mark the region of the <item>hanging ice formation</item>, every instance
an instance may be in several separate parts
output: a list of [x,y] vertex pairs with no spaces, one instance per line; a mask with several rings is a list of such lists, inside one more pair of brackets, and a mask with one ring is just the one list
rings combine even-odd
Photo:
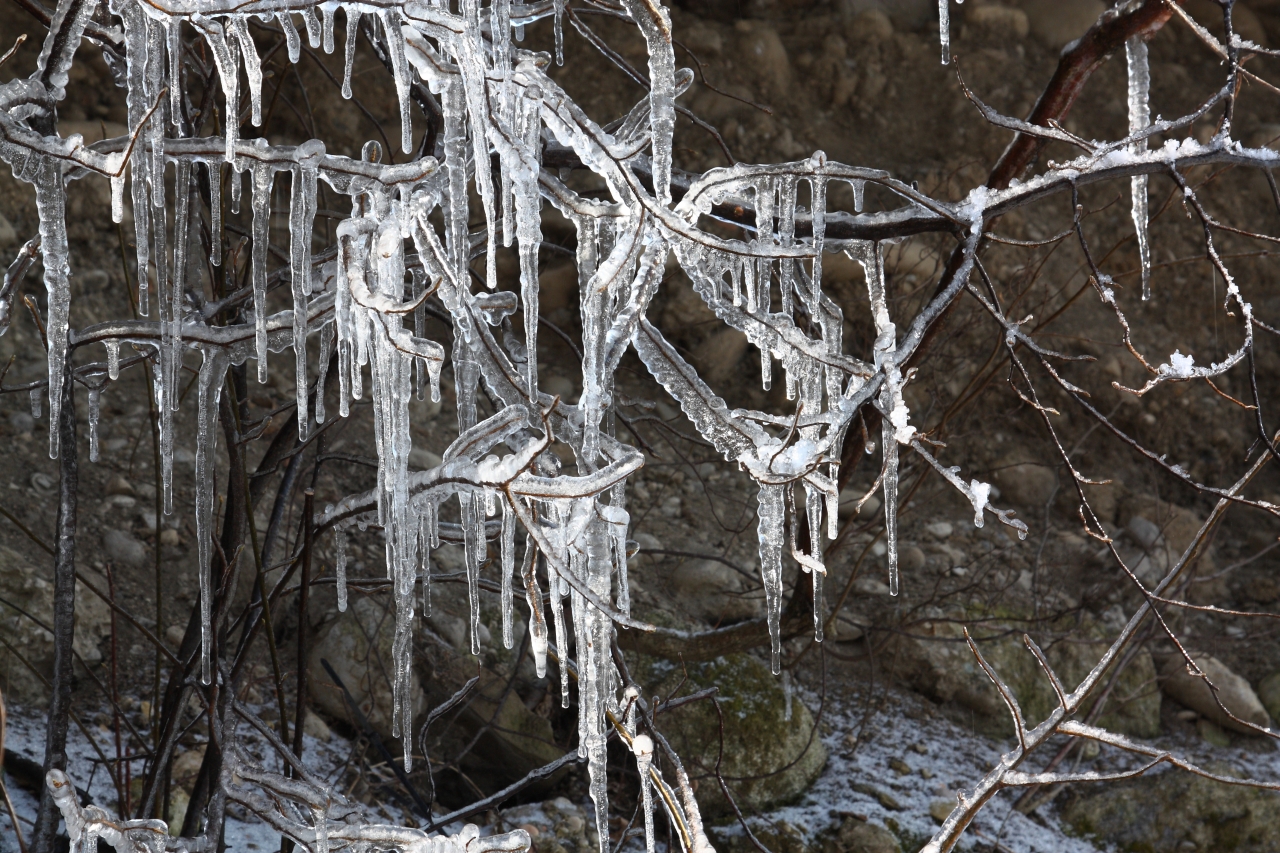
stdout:
[[[345,540],[350,526],[381,528],[396,612],[394,725],[410,762],[412,628],[417,608],[430,609],[430,552],[446,540],[464,545],[473,651],[480,651],[480,576],[495,541],[504,645],[513,647],[517,583],[529,608],[530,646],[540,675],[554,655],[566,707],[577,679],[580,753],[587,758],[602,847],[608,841],[605,761],[608,732],[623,730],[641,773],[649,850],[655,798],[669,812],[689,853],[709,850],[687,777],[675,763],[678,796],[655,767],[655,740],[640,730],[637,695],[625,694],[610,651],[615,628],[658,630],[631,617],[626,480],[644,457],[613,434],[614,375],[630,347],[709,443],[757,482],[759,551],[775,673],[780,669],[784,561],[789,555],[812,579],[815,639],[823,639],[824,543],[836,536],[839,462],[848,425],[866,403],[882,412],[883,483],[891,589],[897,592],[897,470],[901,448],[917,451],[972,501],[977,525],[987,511],[1020,525],[987,505],[988,487],[943,468],[920,445],[902,396],[904,363],[919,330],[898,331],[891,319],[879,244],[829,239],[827,203],[832,183],[847,185],[861,214],[867,183],[911,201],[914,190],[882,172],[833,164],[821,152],[796,163],[714,169],[684,185],[674,206],[672,152],[675,105],[694,77],[675,65],[669,13],[660,4],[625,0],[649,52],[650,93],[610,131],[593,122],[545,72],[551,58],[513,46],[510,31],[563,12],[564,4],[463,0],[456,15],[446,3],[413,1],[377,9],[329,2],[271,5],[291,62],[301,57],[300,14],[309,44],[335,52],[335,11],[343,9],[346,28],[344,94],[350,97],[355,40],[361,31],[382,43],[401,108],[401,148],[412,150],[411,86],[422,80],[442,106],[439,154],[389,166],[375,142],[357,159],[329,154],[318,139],[290,147],[240,137],[242,72],[251,124],[262,123],[264,72],[253,36],[265,16],[203,0],[172,16],[133,0],[111,0],[127,51],[128,156],[85,148],[78,136],[19,147],[39,82],[23,80],[0,85],[0,155],[35,188],[48,296],[50,441],[55,454],[65,372],[71,275],[65,223],[65,181],[94,172],[110,180],[115,220],[123,220],[125,175],[133,207],[140,319],[92,326],[75,339],[106,346],[107,372],[90,399],[93,435],[100,388],[119,376],[123,343],[142,353],[154,372],[166,508],[170,512],[174,417],[186,353],[198,352],[195,516],[200,565],[203,679],[215,677],[214,476],[221,394],[228,366],[254,360],[265,382],[268,354],[292,347],[300,439],[327,419],[322,390],[333,362],[342,418],[369,387],[378,464],[376,488],[331,505],[313,521],[338,539],[338,607],[346,608]],[[730,409],[645,316],[673,255],[711,310],[759,350],[762,385],[783,380],[792,415]],[[583,336],[583,394],[574,406],[540,391],[537,346],[542,204],[547,203],[575,225]],[[211,327],[203,314],[205,267],[190,256],[202,224],[195,189],[203,167],[209,188],[211,233],[220,234],[223,179],[235,214],[247,179],[252,219],[244,323]],[[425,300],[435,300],[449,316],[459,435],[436,468],[411,471],[410,397],[425,392],[437,401],[446,347],[425,337]],[[823,252],[846,251],[864,267],[877,338],[868,362],[844,353],[842,310],[823,292]],[[222,90],[220,138],[179,138],[183,31],[204,41]],[[603,181],[608,198],[582,197],[542,166],[543,149],[551,142],[567,148]],[[319,182],[349,200],[330,261],[317,264],[312,243]],[[288,183],[288,287],[269,292],[271,210]],[[742,239],[700,230],[699,219],[724,202],[756,211]],[[519,254],[519,286],[499,290],[494,251],[500,239]],[[968,204],[937,208],[980,235],[981,208]],[[469,234],[469,188],[479,194],[484,232]],[[485,246],[484,286],[472,286],[471,254]],[[498,413],[481,421],[475,404],[482,385]],[[552,441],[572,446],[575,470],[563,471]],[[166,205],[165,172],[173,163],[175,203]],[[944,57],[948,49],[947,3],[940,2]],[[227,263],[215,238],[211,264]],[[509,319],[523,310],[523,339]],[[495,155],[502,167],[496,182],[488,165]]]
[[[1148,145],[1146,136],[1138,137],[1150,126],[1150,107],[1149,102],[1150,76],[1147,44],[1139,35],[1128,39],[1125,44],[1127,64],[1129,134],[1134,137],[1129,149],[1136,154],[1147,151]],[[1143,301],[1150,298],[1151,255],[1148,230],[1148,175],[1142,174],[1131,177],[1131,212],[1140,257]]]

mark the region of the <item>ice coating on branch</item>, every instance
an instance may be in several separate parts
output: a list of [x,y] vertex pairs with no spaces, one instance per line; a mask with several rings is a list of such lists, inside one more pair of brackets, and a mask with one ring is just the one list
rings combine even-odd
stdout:
[[49,410],[49,458],[57,458],[59,454],[59,426],[68,346],[71,273],[66,225],[66,199],[63,187],[62,172],[59,162],[50,158],[40,162],[35,183],[35,189],[48,309],[46,321]]
[[[1130,136],[1144,132],[1150,124],[1150,107],[1149,103],[1150,75],[1147,44],[1141,36],[1133,36],[1125,42],[1128,89],[1127,96],[1129,131]],[[1148,175],[1142,174],[1131,177],[1131,214],[1134,225],[1139,252],[1142,274],[1142,298],[1146,300],[1150,298],[1151,257],[1148,222]],[[1143,137],[1132,141],[1129,149],[1137,155],[1147,150],[1147,139]]]

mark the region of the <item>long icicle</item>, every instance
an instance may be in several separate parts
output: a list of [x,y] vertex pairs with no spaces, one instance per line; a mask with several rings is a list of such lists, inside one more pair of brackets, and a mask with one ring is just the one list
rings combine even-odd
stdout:
[[[1128,38],[1125,45],[1127,64],[1129,134],[1134,135],[1146,130],[1150,123],[1150,107],[1149,100],[1150,78],[1147,43],[1139,36]],[[1142,280],[1142,300],[1150,300],[1151,253],[1149,239],[1148,174],[1131,176],[1131,191],[1132,197],[1131,214],[1134,225],[1140,257]],[[1136,155],[1145,152],[1148,146],[1147,138],[1132,140],[1129,150]]]

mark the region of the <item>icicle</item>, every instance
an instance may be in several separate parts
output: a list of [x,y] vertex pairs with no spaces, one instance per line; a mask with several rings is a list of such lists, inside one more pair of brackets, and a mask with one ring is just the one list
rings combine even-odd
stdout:
[[289,11],[277,12],[276,17],[282,28],[286,39],[286,48],[289,59],[292,64],[297,64],[300,58],[301,40]]
[[334,21],[335,13],[338,7],[336,2],[326,2],[321,5],[322,27],[322,39],[323,49],[326,54],[332,54],[335,48],[334,37]]
[[387,54],[392,66],[393,76],[399,107],[401,126],[401,141],[403,153],[413,154],[411,104],[410,94],[411,74],[405,54],[405,45],[399,22],[400,12],[383,10],[378,17],[382,25]]
[[314,7],[308,7],[301,10],[304,26],[307,33],[309,47],[315,49],[321,46],[321,37],[322,33],[320,20],[317,18]]
[[939,23],[941,46],[941,61],[944,66],[950,63],[950,43],[949,0],[939,0]]
[[[316,174],[315,163],[324,152],[323,144],[313,140],[300,146],[298,153],[299,164],[292,169],[290,211],[290,226],[291,287],[293,303],[293,345],[295,356],[295,382],[299,437],[303,441],[309,435],[307,363],[306,339],[308,328],[307,317],[308,303],[307,296],[311,291],[311,248],[312,228],[316,207]],[[317,395],[322,393],[318,385]]]
[[108,375],[111,380],[117,380],[119,376],[119,341],[115,339],[110,339],[103,342],[107,352],[107,357]]
[[259,384],[266,384],[268,377],[266,317],[267,257],[269,246],[272,189],[274,173],[271,167],[264,163],[255,163],[251,170],[252,188],[252,222],[251,277],[254,297],[257,370]]
[[343,82],[341,91],[343,98],[348,100],[352,98],[351,80],[357,39],[359,19],[361,14],[359,10],[350,5],[344,5],[343,9],[346,16],[346,39]]
[[214,456],[216,445],[218,403],[226,367],[225,357],[215,350],[202,350],[203,359],[198,378],[197,428],[195,478],[196,528],[202,635],[201,650],[203,684],[209,684],[212,676],[211,651],[213,639],[212,620],[212,553],[214,486]]
[[[59,451],[59,417],[61,408],[69,330],[70,289],[69,284],[70,269],[65,214],[65,196],[61,164],[54,159],[42,159],[35,184],[48,310],[46,322],[49,407],[49,445],[51,458],[57,458]],[[39,417],[39,389],[32,391],[33,417]]]
[[640,778],[647,853],[655,853],[655,842],[652,793],[650,775],[654,750],[653,740],[647,735],[639,734],[633,738],[631,746],[637,762],[637,771]]
[[772,670],[774,674],[780,673],[781,644],[780,639],[780,623],[782,582],[781,578],[785,520],[785,486],[762,484],[758,488],[758,533],[762,578],[766,597],[767,619],[772,649]]
[[181,54],[182,50],[181,31],[181,18],[173,17],[165,20],[163,24],[167,38],[167,50],[169,62],[169,79],[168,84],[170,99],[170,121],[174,127],[180,127],[181,123]]
[[513,581],[515,550],[515,515],[508,502],[510,498],[502,501],[502,524],[500,536],[501,562],[501,605],[504,648],[509,649],[513,647]]
[[221,168],[219,164],[212,162],[206,162],[210,192],[211,240],[210,262],[215,266],[221,266],[222,257],[223,225],[221,204]]
[[[1134,135],[1146,130],[1150,123],[1150,108],[1149,101],[1150,75],[1148,57],[1148,46],[1141,36],[1133,36],[1126,41],[1129,133]],[[1150,250],[1148,220],[1148,174],[1131,176],[1132,215],[1139,252],[1142,274],[1142,300],[1150,299],[1151,254]],[[1130,151],[1137,155],[1147,150],[1148,143],[1146,137],[1132,141]]]
[[239,170],[233,162],[229,175],[230,190],[229,209],[232,214],[239,214],[243,189],[243,179]]
[[336,561],[335,570],[337,582],[337,604],[340,612],[345,612],[347,605],[347,577],[346,573],[347,563],[347,536],[345,532],[338,529],[335,533]]
[[432,532],[435,504],[428,502],[423,508],[419,517],[419,562],[421,575],[423,616],[431,616],[431,590],[430,559]]
[[335,335],[334,324],[330,323],[323,326],[320,333],[320,348],[317,366],[317,374],[315,408],[315,424],[320,425],[326,421],[325,396],[324,391],[327,380],[328,370],[333,353],[334,333]]
[[90,388],[88,392],[88,410],[90,461],[96,463],[99,459],[99,438],[100,388]]
[[865,180],[853,180],[851,183],[854,201],[854,211],[858,213],[862,212],[864,207],[865,185]]
[[[557,66],[563,66],[564,62],[563,47],[564,43],[563,32],[563,15],[567,4],[567,0],[553,0],[554,14],[554,26],[555,60]],[[523,33],[518,33],[519,38],[523,39]]]
[[262,96],[263,74],[260,59],[257,53],[257,49],[248,30],[248,20],[246,15],[235,15],[230,18],[231,27],[242,52],[249,91],[251,110],[251,121],[255,128],[262,125]]
[[671,204],[670,182],[671,174],[672,140],[675,124],[675,104],[676,92],[674,51],[671,36],[672,27],[669,11],[659,3],[651,3],[644,0],[624,0],[624,5],[644,36],[648,48],[650,88],[650,125],[652,144],[654,193],[659,203],[666,206]]
[[812,208],[811,213],[814,255],[812,267],[810,306],[810,313],[815,316],[820,313],[822,258],[825,245],[826,180],[821,174],[825,168],[827,160],[824,152],[816,151],[810,159],[810,166],[816,175],[811,179]]
[[[899,590],[897,534],[898,530],[897,508],[898,494],[898,450],[894,426],[889,417],[883,418],[882,445],[884,460],[883,488],[888,572],[890,595],[897,596]],[[891,393],[886,385],[882,398],[882,406],[886,406],[886,411],[893,406]]]

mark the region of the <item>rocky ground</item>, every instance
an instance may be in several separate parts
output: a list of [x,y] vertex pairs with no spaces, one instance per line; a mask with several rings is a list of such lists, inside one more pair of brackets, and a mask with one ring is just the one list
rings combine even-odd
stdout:
[[[874,853],[919,847],[954,801],[1008,746],[1013,729],[1001,700],[961,638],[966,626],[1034,721],[1049,713],[1055,696],[1019,637],[1031,633],[1069,687],[1091,668],[1139,600],[1099,543],[1083,535],[1070,482],[1041,423],[1010,388],[997,332],[971,303],[955,311],[906,393],[914,419],[947,444],[943,461],[996,486],[992,497],[1031,525],[1026,542],[991,524],[975,530],[969,506],[937,478],[909,468],[903,478],[902,595],[888,597],[879,499],[853,506],[875,477],[873,459],[857,470],[842,503],[842,535],[829,554],[828,602],[837,608],[827,643],[788,642],[783,678],[770,677],[760,649],[709,661],[636,657],[632,671],[648,693],[671,699],[717,685],[724,722],[707,701],[672,709],[664,726],[686,757],[719,846],[745,853],[751,847],[713,777],[717,765],[759,838],[775,853]],[[1101,0],[970,2],[953,9],[955,66],[940,66],[935,3],[812,0],[687,0],[672,11],[681,62],[702,69],[684,104],[717,129],[724,144],[685,121],[678,132],[677,166],[698,170],[728,163],[798,159],[821,147],[833,160],[885,169],[938,197],[955,199],[983,180],[1008,140],[964,99],[956,73],[989,105],[1026,116],[1053,70],[1059,50],[1103,11]],[[99,462],[82,466],[76,649],[84,668],[77,686],[76,780],[112,809],[131,793],[113,788],[88,737],[114,757],[117,727],[134,749],[149,742],[158,656],[143,633],[101,601],[112,595],[131,619],[176,649],[195,601],[192,408],[178,414],[174,515],[161,512],[147,383],[135,369],[103,393]],[[761,613],[752,492],[745,477],[693,440],[691,426],[632,359],[617,378],[647,464],[632,481],[633,599],[642,618],[693,628],[735,624]],[[1223,401],[1250,393],[1240,370],[1217,385],[1183,384],[1138,401],[1110,386],[1141,381],[1111,313],[1092,295],[1077,245],[1061,241],[1035,247],[994,245],[983,259],[998,288],[1036,322],[1043,341],[1097,359],[1064,369],[1120,427],[1201,480],[1223,485],[1238,475],[1255,432],[1253,414]],[[574,743],[575,708],[561,708],[557,669],[539,679],[523,646],[503,649],[497,601],[485,600],[479,667],[466,650],[465,587],[443,581],[417,636],[416,720],[478,673],[473,700],[429,731],[437,778],[412,777],[445,811],[557,757]],[[1123,783],[1045,788],[1020,804],[998,798],[965,842],[989,850],[1277,850],[1280,803],[1271,792],[1231,789],[1169,770]],[[11,713],[6,755],[41,760],[42,675],[51,667],[49,556],[58,469],[45,453],[47,420],[33,412],[26,392],[0,395],[0,683]],[[384,591],[357,591],[341,616],[331,584],[312,595],[306,662],[312,706],[305,752],[334,783],[392,819],[415,819],[373,741],[390,738],[390,631]],[[1238,323],[1224,313],[1195,228],[1175,202],[1172,182],[1152,178],[1155,300],[1140,304],[1126,186],[1083,192],[1089,236],[1109,264],[1141,346],[1163,361],[1177,346],[1207,364],[1237,346]],[[1087,494],[1127,562],[1143,580],[1158,576],[1185,550],[1213,503],[1170,479],[1075,408],[1049,394],[1071,463],[1099,481]],[[1280,779],[1271,742],[1236,730],[1153,630],[1109,689],[1098,723],[1234,775]],[[1181,609],[1167,616],[1236,715],[1259,723],[1280,718],[1280,647],[1272,621]],[[650,315],[731,403],[788,412],[781,380],[766,392],[745,337],[721,327],[675,270]],[[1194,603],[1261,613],[1280,601],[1275,519],[1243,509],[1226,515],[1184,593]],[[273,133],[295,139],[310,122],[329,129],[329,150],[352,154],[395,112],[377,61],[361,53],[356,68],[361,109],[334,96],[318,62],[304,62],[284,93]],[[129,233],[110,224],[105,184],[80,182],[70,204],[77,293],[72,323],[129,315]],[[595,845],[585,808],[585,773],[575,768],[482,819],[500,828],[533,827],[537,853],[585,853]],[[1153,114],[1181,115],[1220,85],[1221,67],[1183,25],[1171,24],[1152,41]],[[569,61],[557,78],[594,118],[621,116],[644,93],[567,26]],[[373,484],[368,405],[332,429],[315,491],[320,505]],[[97,58],[77,67],[60,127],[89,137],[122,133],[123,98]],[[886,262],[895,313],[910,315],[929,295],[950,245],[934,235],[891,246]],[[1124,63],[1115,58],[1097,71],[1064,126],[1083,137],[1114,137],[1125,132]],[[1196,174],[1222,219],[1275,233],[1278,222],[1265,181],[1231,172]],[[845,309],[848,351],[867,354],[873,337],[860,271],[846,257],[828,256],[825,285]],[[1260,319],[1280,321],[1280,296],[1261,289],[1272,274],[1267,245],[1224,233],[1221,242]],[[414,467],[430,467],[457,432],[448,368],[442,404],[414,403]],[[575,280],[561,252],[542,256],[543,316],[573,341],[579,337]],[[43,377],[37,331],[24,313],[0,341],[5,389]],[[37,223],[29,189],[0,175],[0,251],[6,263]],[[1273,96],[1255,85],[1240,103],[1235,136],[1253,145],[1280,137]],[[547,333],[540,340],[545,389],[574,400],[581,383],[569,344]],[[1004,217],[1002,237],[1045,241],[1071,222],[1061,203]],[[1242,36],[1280,46],[1280,3],[1242,0],[1234,12]],[[198,724],[182,737],[169,814],[180,815],[207,736]],[[0,6],[0,34],[33,33],[2,74],[27,74],[37,56],[37,30],[19,8]],[[264,649],[244,682],[243,699],[277,721],[272,665]],[[582,15],[629,63],[644,67],[643,41],[620,20]],[[351,537],[349,570],[355,578],[382,578],[383,545],[372,533]],[[259,418],[290,402],[288,369],[263,387],[250,381],[249,409]],[[612,841],[623,841],[636,795],[633,776],[610,778],[617,813]],[[1280,365],[1272,340],[1259,341],[1259,393],[1274,400]],[[290,702],[298,617],[283,612],[277,631]],[[1107,748],[1073,754],[1074,767],[1106,773],[1130,766]],[[19,814],[32,813],[31,775],[6,759]],[[370,721],[362,728],[319,662],[329,661]],[[457,573],[462,555],[451,545],[433,553],[437,573]],[[1280,475],[1265,470],[1251,489],[1280,504]],[[242,849],[275,849],[274,840],[236,824]],[[332,578],[335,543],[319,542],[320,575]],[[269,525],[274,482],[258,505],[258,530]],[[1212,3],[1190,0],[1185,7],[1212,27]],[[548,220],[548,241],[568,244],[572,232]],[[98,683],[116,685],[118,713],[112,714]],[[8,817],[0,812],[0,850],[8,852]],[[288,504],[284,529],[295,530],[299,505]],[[503,281],[515,278],[513,257],[502,257]],[[1275,80],[1273,59],[1249,67]],[[534,27],[529,43],[546,45],[550,32]]]

